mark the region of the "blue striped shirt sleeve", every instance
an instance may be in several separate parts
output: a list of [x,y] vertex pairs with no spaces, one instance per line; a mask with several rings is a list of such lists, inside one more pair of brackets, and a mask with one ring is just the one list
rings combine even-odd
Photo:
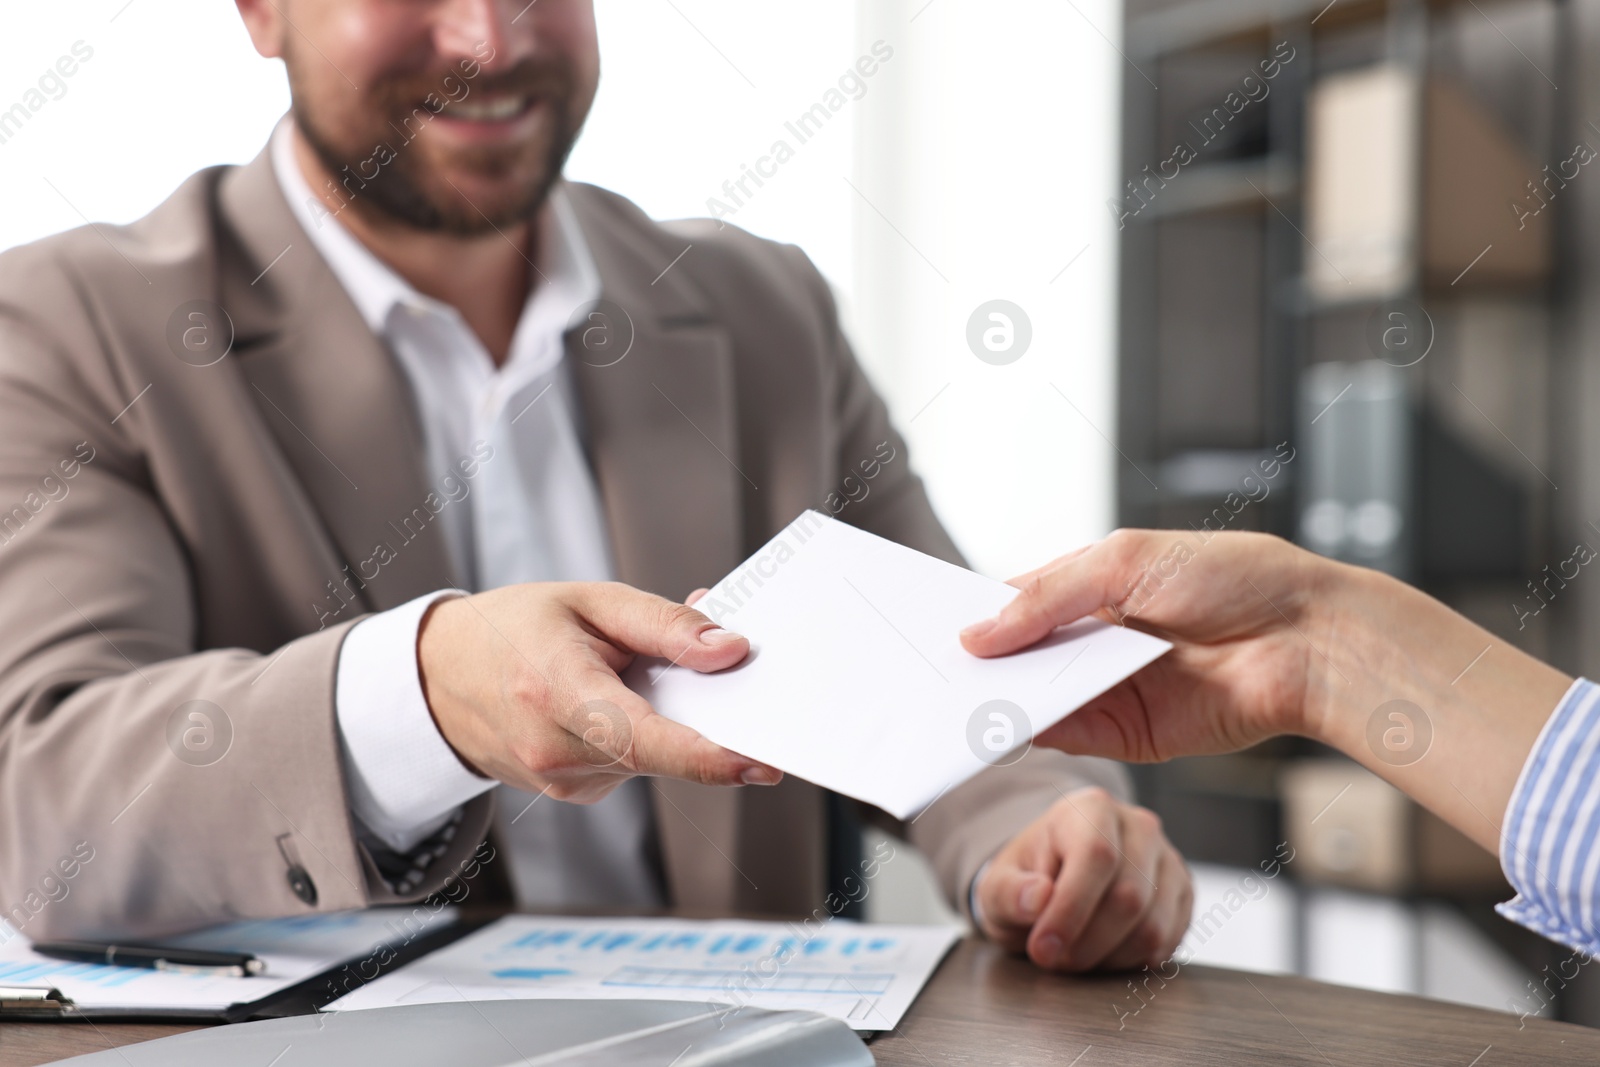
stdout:
[[1540,733],[1513,791],[1501,832],[1500,855],[1502,866],[1518,895],[1497,908],[1502,915],[1549,938],[1589,954],[1600,953],[1600,888],[1596,888],[1600,867],[1600,686],[1581,678],[1574,683]]

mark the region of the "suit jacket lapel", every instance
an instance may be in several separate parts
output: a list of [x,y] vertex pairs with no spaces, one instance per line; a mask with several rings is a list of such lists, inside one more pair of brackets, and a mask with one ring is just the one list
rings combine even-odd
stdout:
[[347,602],[355,606],[339,618],[369,610],[383,610],[434,589],[457,584],[440,532],[430,520],[442,503],[426,484],[422,431],[409,385],[390,352],[372,332],[292,214],[272,173],[268,151],[227,177],[220,190],[224,214],[244,248],[234,270],[224,274],[222,303],[232,317],[236,336],[233,353],[251,395],[347,568],[329,576],[329,611]]
[[589,453],[605,507],[619,580],[679,600],[699,584],[710,585],[744,557],[741,492],[759,490],[740,473],[732,344],[723,327],[710,319],[706,300],[682,269],[659,273],[671,260],[596,198],[602,194],[577,185],[568,191],[602,280],[602,299],[590,318],[567,333],[567,350],[581,404]]
[[[682,599],[698,585],[711,585],[745,557],[742,493],[759,491],[740,471],[732,345],[725,330],[709,316],[709,303],[683,270],[666,269],[681,249],[666,251],[650,242],[595,191],[574,185],[567,190],[602,280],[602,299],[592,315],[567,335],[567,351],[581,405],[589,454],[606,512],[618,579],[669,598]],[[736,793],[657,778],[652,783],[665,874],[672,902],[727,912],[751,886],[737,861],[741,825]]]

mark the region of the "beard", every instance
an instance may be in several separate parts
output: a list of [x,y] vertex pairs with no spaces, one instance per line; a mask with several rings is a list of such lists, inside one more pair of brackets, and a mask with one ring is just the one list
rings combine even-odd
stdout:
[[[316,106],[318,95],[297,73],[299,63],[289,63],[293,118],[306,141],[354,209],[372,222],[396,221],[414,229],[470,237],[504,229],[534,218],[560,175],[582,124],[583,110],[575,106],[575,80],[570,65],[559,57],[525,60],[510,70],[494,76],[479,73],[476,83],[451,67],[427,76],[404,76],[383,81],[364,94],[358,110],[337,117]],[[440,149],[425,136],[427,125],[473,95],[493,96],[507,92],[531,97],[545,110],[545,118],[534,135],[512,144]],[[470,199],[448,175],[452,171],[491,193]]]

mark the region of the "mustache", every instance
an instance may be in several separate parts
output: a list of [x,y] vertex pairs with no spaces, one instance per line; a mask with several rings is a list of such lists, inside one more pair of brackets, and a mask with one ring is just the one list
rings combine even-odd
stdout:
[[491,74],[478,69],[470,75],[462,68],[473,69],[478,65],[469,59],[458,64],[423,73],[400,75],[375,84],[369,94],[374,104],[387,110],[410,110],[431,96],[445,103],[459,103],[474,94],[513,94],[563,100],[571,96],[574,78],[570,63],[558,56],[527,57],[508,70]]

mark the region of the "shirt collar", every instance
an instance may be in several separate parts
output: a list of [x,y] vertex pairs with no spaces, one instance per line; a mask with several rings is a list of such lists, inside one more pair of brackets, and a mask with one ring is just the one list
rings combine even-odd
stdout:
[[[454,314],[456,310],[420,292],[366,248],[325,206],[306,181],[293,155],[292,119],[285,116],[274,132],[270,146],[271,167],[294,215],[375,334],[386,335],[391,313],[398,307],[422,308]],[[541,212],[535,263],[538,280],[525,304],[508,365],[518,362],[524,336],[549,329],[562,333],[581,311],[598,301],[601,289],[598,271],[566,193],[558,181]]]

